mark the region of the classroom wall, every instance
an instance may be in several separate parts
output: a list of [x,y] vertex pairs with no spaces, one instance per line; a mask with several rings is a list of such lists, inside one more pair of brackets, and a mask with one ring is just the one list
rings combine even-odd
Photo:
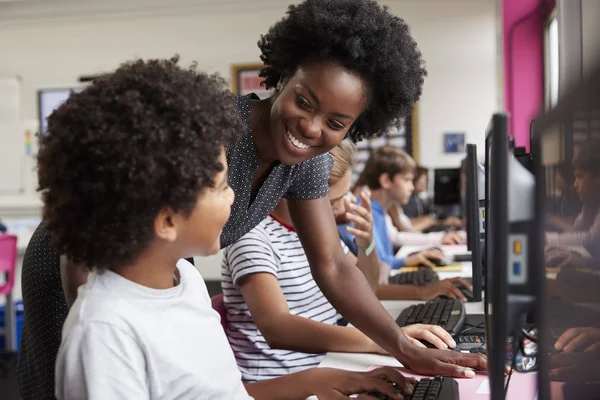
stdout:
[[[114,69],[121,61],[138,57],[169,57],[178,52],[184,64],[197,59],[201,68],[229,78],[231,64],[258,61],[259,55],[256,43],[261,33],[284,14],[288,0],[253,1],[173,0],[167,2],[151,0],[114,2],[110,0],[102,1],[71,1],[0,3],[0,76],[21,75],[23,82],[23,110],[27,128],[37,129],[36,89],[44,87],[70,86],[76,83],[78,77]],[[404,18],[410,25],[427,63],[428,74],[419,108],[419,160],[429,167],[457,166],[464,155],[447,154],[443,153],[443,132],[465,132],[467,141],[483,146],[485,129],[492,113],[503,106],[499,103],[498,55],[497,50],[497,5],[495,0],[385,0],[394,13]],[[11,197],[14,204],[25,198],[35,198],[35,176],[33,158],[27,160],[24,195]],[[210,262],[209,275],[218,276],[218,263]]]

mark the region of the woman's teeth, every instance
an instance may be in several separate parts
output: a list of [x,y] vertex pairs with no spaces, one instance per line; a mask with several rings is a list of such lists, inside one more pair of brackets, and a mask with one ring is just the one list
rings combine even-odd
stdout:
[[289,131],[286,131],[287,136],[288,138],[296,148],[301,149],[306,149],[311,147],[301,142],[293,136],[292,135]]

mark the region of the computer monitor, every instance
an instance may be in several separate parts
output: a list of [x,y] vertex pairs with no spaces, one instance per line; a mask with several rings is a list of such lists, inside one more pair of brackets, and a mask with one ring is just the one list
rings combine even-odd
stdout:
[[[536,199],[536,228],[531,238],[548,243],[548,252],[540,264],[547,268],[537,270],[537,294],[539,329],[538,340],[540,347],[538,353],[538,399],[596,399],[600,390],[600,353],[590,348],[600,346],[600,340],[592,335],[600,333],[600,315],[597,311],[600,307],[600,283],[598,279],[600,248],[597,236],[589,235],[580,226],[593,226],[593,222],[598,216],[598,211],[590,213],[586,205],[594,204],[600,196],[599,174],[593,157],[600,153],[598,149],[600,137],[600,68],[571,93],[561,98],[556,107],[536,118],[532,146],[532,155],[537,184]],[[565,162],[572,164],[579,179],[575,187],[585,207],[574,224],[575,233],[556,233],[544,232],[543,218],[552,211],[548,205],[548,199],[556,194],[556,188],[553,184],[558,171],[557,167]],[[586,342],[585,346],[572,348],[568,352],[557,350],[554,345],[563,333],[583,328],[587,331]],[[557,250],[579,254],[578,258],[566,259],[557,273],[552,254],[556,249],[556,243],[566,246],[583,245],[581,249],[570,247]],[[576,240],[577,236],[588,239],[580,243]],[[584,255],[583,250],[588,250],[592,254]]]
[[513,346],[518,346],[524,317],[533,311],[535,303],[534,275],[530,256],[534,253],[529,239],[531,226],[534,220],[535,184],[535,177],[520,164],[509,150],[507,130],[509,118],[504,114],[494,114],[489,127],[489,176],[494,178],[488,180],[489,189],[488,208],[489,227],[486,231],[493,230],[491,241],[487,243],[489,255],[486,270],[486,292],[490,294],[487,305],[486,337],[491,396],[492,400],[505,399],[505,386],[506,349],[510,336]]
[[472,270],[473,302],[477,302],[482,301],[483,280],[481,245],[480,229],[482,225],[481,220],[479,182],[482,180],[480,175],[482,171],[478,162],[476,145],[472,144],[467,144],[466,149],[467,153],[466,166],[466,182],[465,205],[467,240],[468,248],[471,252]]
[[460,168],[447,168],[443,169],[434,169],[434,204],[437,206],[450,206],[460,204],[461,200],[460,176],[461,172]]
[[78,92],[84,89],[82,85],[78,87],[42,89],[38,91],[38,108],[39,130],[41,134],[45,134],[47,130],[47,119],[53,111],[66,101],[72,92]]

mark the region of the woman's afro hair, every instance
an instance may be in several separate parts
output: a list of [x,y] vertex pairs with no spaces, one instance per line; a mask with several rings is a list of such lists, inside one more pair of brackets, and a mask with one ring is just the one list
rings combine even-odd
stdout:
[[366,109],[349,131],[350,138],[355,142],[371,137],[382,135],[401,122],[402,118],[409,115],[414,104],[420,97],[426,72],[421,54],[415,41],[410,34],[409,27],[402,19],[391,14],[386,7],[373,0],[306,0],[300,4],[289,6],[286,16],[271,27],[267,33],[261,36],[258,45],[262,53],[261,59],[265,65],[260,74],[267,89],[276,87],[279,81],[293,75],[299,66],[309,62],[324,60],[338,62],[364,79],[368,85],[368,103]]
[[47,132],[42,132],[38,162],[39,189],[44,201],[43,217],[46,221],[52,244],[59,253],[90,268],[117,268],[136,259],[154,238],[154,220],[161,208],[168,207],[187,216],[191,213],[203,189],[215,186],[214,176],[225,167],[218,159],[223,147],[231,143],[242,128],[236,109],[234,96],[227,90],[225,80],[195,71],[195,65],[186,70],[177,66],[178,58],[169,60],[139,60],[124,64],[113,73],[100,77],[80,93],[72,93],[67,101],[49,116]]

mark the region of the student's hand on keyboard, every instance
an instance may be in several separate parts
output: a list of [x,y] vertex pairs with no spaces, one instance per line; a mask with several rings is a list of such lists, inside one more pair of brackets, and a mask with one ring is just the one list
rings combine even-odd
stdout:
[[440,349],[456,348],[456,344],[451,335],[444,329],[438,325],[412,324],[401,328],[408,338],[418,347],[427,347],[419,340],[423,340],[428,342]]
[[314,393],[319,400],[326,399],[336,399],[347,398],[347,396],[374,391],[378,391],[387,395],[394,399],[402,399],[402,395],[398,394],[396,389],[392,384],[401,389],[404,394],[408,395],[412,394],[416,379],[405,377],[395,369],[390,367],[382,367],[368,372],[357,372],[326,368],[315,368],[309,384],[315,388]]
[[592,327],[578,327],[576,328],[571,328],[567,330],[559,337],[554,346],[555,350],[562,351],[566,353],[578,351],[592,352],[600,350],[600,329]]
[[413,253],[406,257],[405,262],[405,266],[409,267],[416,266],[422,266],[430,268],[435,268],[435,264],[430,259],[441,260],[445,257],[442,251],[438,249],[430,249],[419,252]]
[[453,299],[458,298],[465,302],[468,300],[456,285],[459,285],[472,292],[472,287],[465,279],[456,277],[456,278],[445,279],[434,283],[431,283],[421,287],[422,293],[422,300],[432,300],[440,296],[444,296]]
[[442,238],[442,244],[445,245],[456,245],[465,244],[466,242],[466,233],[463,231],[457,231],[453,232],[447,232]]
[[487,370],[487,358],[480,354],[470,354],[445,350],[429,349],[424,349],[419,347],[413,346],[413,348],[406,351],[405,355],[400,360],[403,365],[418,374],[434,376],[437,375],[459,378],[473,378],[475,375],[475,370]]
[[462,226],[463,224],[462,220],[460,218],[454,217],[448,217],[440,222],[446,226],[458,228]]

